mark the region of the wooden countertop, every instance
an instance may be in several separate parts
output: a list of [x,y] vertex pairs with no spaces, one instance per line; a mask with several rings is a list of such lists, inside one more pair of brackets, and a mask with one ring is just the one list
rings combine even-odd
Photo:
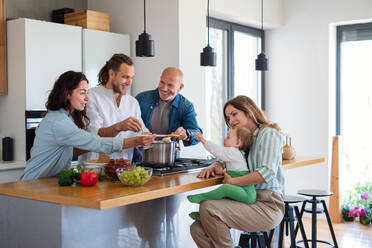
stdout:
[[[81,185],[60,187],[57,182],[57,178],[48,178],[18,182],[0,184],[0,194],[5,195],[53,203],[65,205],[81,207],[102,210],[132,204],[176,194],[219,184],[222,182],[222,177],[203,179],[196,178],[197,172],[190,173],[181,173],[164,176],[153,176],[150,181],[141,187],[127,187],[120,183],[108,182],[109,181],[98,182],[96,186],[90,187],[82,187]],[[283,169],[285,170],[318,163],[324,162],[325,158],[307,157],[299,157],[295,160],[283,161]]]

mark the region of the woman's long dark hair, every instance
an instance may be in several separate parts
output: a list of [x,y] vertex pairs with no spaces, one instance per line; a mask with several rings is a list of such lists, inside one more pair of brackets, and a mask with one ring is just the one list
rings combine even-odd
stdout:
[[[80,82],[84,80],[90,83],[86,77],[83,73],[79,72],[71,71],[67,71],[59,76],[59,77],[54,84],[53,88],[48,97],[48,99],[45,105],[47,110],[58,110],[62,108],[67,110],[70,106],[70,102],[67,98],[67,96],[72,94],[73,90],[79,86]],[[86,129],[89,124],[89,118],[87,117],[85,109],[81,111],[74,110],[71,114],[75,124],[82,129]]]

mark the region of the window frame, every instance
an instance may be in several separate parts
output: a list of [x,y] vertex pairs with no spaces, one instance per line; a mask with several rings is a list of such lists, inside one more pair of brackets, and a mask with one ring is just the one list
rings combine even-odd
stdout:
[[[264,52],[265,50],[265,34],[264,30],[259,29],[239,24],[219,19],[210,17],[209,23],[211,28],[221,29],[227,32],[227,67],[226,65],[227,71],[227,90],[226,94],[228,99],[232,98],[234,93],[234,81],[235,83],[234,74],[234,31],[238,31],[257,37],[261,38],[261,47]],[[257,86],[261,88],[261,99],[260,108],[265,111],[265,75],[264,71],[261,71],[261,80],[260,85]],[[257,56],[260,52],[262,51],[257,51]]]
[[341,51],[342,35],[343,31],[347,31],[365,29],[372,29],[372,22],[368,23],[361,23],[357,24],[341,25],[336,27],[336,135],[341,135],[341,55],[342,57]]

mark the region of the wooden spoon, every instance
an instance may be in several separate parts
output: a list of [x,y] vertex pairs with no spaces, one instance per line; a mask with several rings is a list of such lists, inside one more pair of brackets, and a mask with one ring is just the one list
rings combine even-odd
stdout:
[[184,135],[170,134],[156,134],[156,137],[169,137],[178,139],[182,139],[186,138],[186,137],[185,133]]

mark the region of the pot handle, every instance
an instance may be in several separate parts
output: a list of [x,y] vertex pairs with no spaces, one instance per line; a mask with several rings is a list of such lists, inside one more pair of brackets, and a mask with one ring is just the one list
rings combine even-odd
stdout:
[[175,146],[177,150],[181,151],[181,144],[180,146],[179,142],[175,142]]
[[137,148],[140,150],[146,150],[152,148],[152,145],[148,145],[150,146],[138,146]]

